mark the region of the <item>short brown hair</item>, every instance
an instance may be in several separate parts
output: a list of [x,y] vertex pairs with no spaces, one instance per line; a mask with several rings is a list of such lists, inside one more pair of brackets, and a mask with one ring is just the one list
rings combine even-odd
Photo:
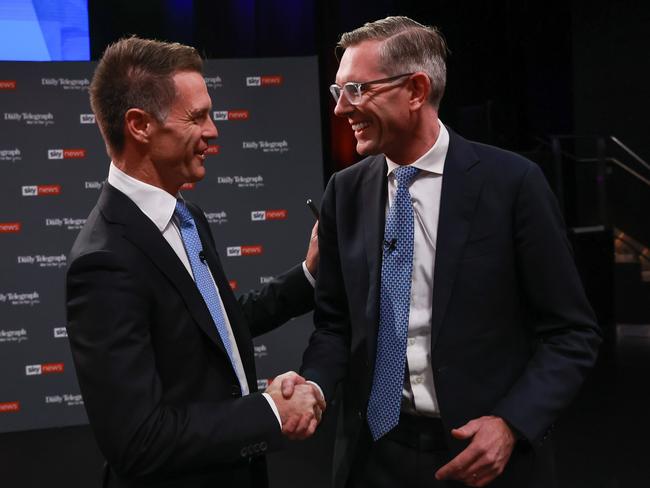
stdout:
[[176,72],[187,71],[202,72],[202,60],[195,48],[177,43],[170,43],[140,38],[134,36],[122,39],[107,47],[95,71],[90,87],[90,102],[110,151],[119,154],[124,148],[124,118],[127,111],[132,108],[139,108],[154,116],[160,123],[165,120],[175,96],[175,89],[172,77]]
[[407,17],[401,16],[393,16],[368,23],[350,32],[343,33],[336,48],[346,49],[351,46],[357,45],[364,41],[375,40],[384,41],[380,48],[380,64],[389,76],[405,73],[420,71],[425,72],[431,80],[432,90],[429,101],[434,107],[438,108],[444,92],[446,83],[446,66],[445,62],[448,50],[444,39],[436,27],[425,26]]

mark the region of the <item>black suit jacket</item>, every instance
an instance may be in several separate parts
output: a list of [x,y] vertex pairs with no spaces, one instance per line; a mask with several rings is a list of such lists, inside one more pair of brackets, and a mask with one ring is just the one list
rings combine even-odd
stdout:
[[251,338],[313,308],[313,290],[299,265],[258,292],[249,294],[237,301],[224,274],[206,219],[198,207],[189,205],[197,226],[207,261],[217,285],[239,349],[251,394],[242,397],[238,381],[204,301],[188,272],[156,227],[127,196],[106,183],[98,202],[73,246],[67,277],[68,334],[87,413],[97,441],[107,460],[106,485],[123,487],[162,486],[169,487],[266,486],[266,476],[262,453],[283,444],[279,424],[267,402],[258,391]]
[[[522,438],[503,476],[493,486],[552,486],[552,454],[546,436],[559,411],[572,399],[596,357],[600,335],[577,273],[556,201],[537,165],[519,156],[496,148],[467,141],[450,131],[450,141],[443,174],[434,274],[431,361],[442,420],[448,432],[474,418],[492,414],[502,416]],[[345,378],[335,459],[335,486],[343,486],[356,454],[368,437],[360,434],[364,426],[374,367],[379,319],[380,280],[387,185],[385,156],[372,156],[332,176],[323,199],[319,229],[320,263],[316,289],[315,329],[304,357],[302,372],[321,386],[327,398],[331,398],[338,383]],[[448,437],[453,456],[467,445]]]

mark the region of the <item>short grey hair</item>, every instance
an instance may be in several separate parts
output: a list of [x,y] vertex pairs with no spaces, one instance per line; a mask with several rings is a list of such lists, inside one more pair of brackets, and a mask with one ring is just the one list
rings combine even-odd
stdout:
[[383,70],[390,76],[406,73],[421,71],[427,74],[431,81],[432,90],[429,100],[434,107],[438,108],[444,93],[446,82],[446,58],[448,51],[446,43],[442,35],[436,27],[423,25],[405,16],[391,16],[383,19],[367,23],[353,31],[342,34],[337,48],[346,49],[366,41],[376,40],[384,41],[380,48],[380,63]]

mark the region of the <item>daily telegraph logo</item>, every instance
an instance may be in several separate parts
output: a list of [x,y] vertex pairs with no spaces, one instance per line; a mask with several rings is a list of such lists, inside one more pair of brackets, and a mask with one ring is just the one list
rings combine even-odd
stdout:
[[12,112],[11,112],[4,112],[3,117],[5,121],[21,122],[27,125],[37,125],[48,126],[54,124],[54,115],[51,113]]
[[5,413],[16,412],[20,411],[20,402],[18,401],[13,401],[9,402],[0,402],[0,413]]
[[256,189],[264,187],[264,178],[260,175],[255,176],[221,176],[217,177],[217,184],[230,185],[234,184],[241,188],[249,188]]
[[65,254],[49,256],[48,255],[37,255],[29,255],[17,256],[17,264],[33,265],[35,264],[43,268],[58,268],[65,267],[67,263],[67,258]]
[[28,337],[26,329],[23,328],[19,329],[10,330],[0,329],[0,343],[20,343],[24,341],[28,340]]
[[279,220],[286,220],[289,212],[285,209],[279,209],[277,210],[260,210],[251,212],[251,221],[256,221]]
[[16,90],[17,88],[17,81],[15,80],[0,80],[0,90],[5,90],[9,91],[10,90]]
[[254,357],[257,358],[261,358],[269,355],[268,354],[267,346],[263,344],[259,344],[261,345],[255,345],[254,348]]
[[85,181],[84,184],[84,189],[89,190],[101,190],[103,186],[103,182],[97,181]]
[[204,77],[205,82],[208,89],[222,88],[223,84],[222,79],[219,75],[214,77]]
[[27,185],[22,187],[22,197],[37,196],[42,196],[59,195],[61,192],[61,185]]
[[94,114],[90,113],[91,114],[80,114],[80,124],[96,124],[96,118]]
[[21,222],[0,222],[0,234],[5,233],[18,233],[22,230],[22,226]]
[[58,78],[41,78],[41,85],[44,86],[59,87],[65,90],[88,90],[90,84],[90,80],[86,78],[80,79]]
[[64,363],[60,362],[61,363],[51,363],[28,365],[25,366],[25,372],[26,376],[32,376],[50,374],[60,374],[65,372]]
[[242,148],[245,150],[260,150],[265,153],[284,153],[289,151],[289,146],[287,140],[275,141],[271,141],[262,140],[258,141],[242,141]]
[[70,218],[65,217],[61,218],[45,218],[45,226],[48,227],[64,228],[68,230],[74,231],[81,230],[87,219],[83,218]]
[[53,334],[54,338],[58,339],[61,338],[67,338],[68,336],[66,327],[55,327],[53,330]]
[[263,247],[260,245],[246,245],[242,246],[233,246],[227,247],[227,257],[233,257],[250,256],[261,255],[263,252]]
[[22,154],[21,149],[15,148],[13,149],[0,149],[0,161],[16,162],[22,160]]
[[36,305],[40,303],[40,294],[36,291],[31,292],[8,292],[0,293],[0,304],[8,304],[14,306],[24,306],[22,305],[31,306]]
[[221,211],[217,212],[204,212],[206,218],[210,224],[224,224],[228,222],[228,217],[226,211]]
[[278,86],[283,84],[283,76],[279,75],[266,75],[262,76],[250,76],[246,77],[246,87],[255,87]]
[[81,394],[59,394],[57,395],[49,395],[45,396],[45,404],[52,405],[79,406],[84,405],[83,399]]
[[213,119],[216,121],[236,121],[245,120],[249,119],[249,110],[232,110],[228,111],[213,111]]
[[75,149],[48,149],[48,160],[69,159],[82,159],[86,157],[86,149],[77,148]]

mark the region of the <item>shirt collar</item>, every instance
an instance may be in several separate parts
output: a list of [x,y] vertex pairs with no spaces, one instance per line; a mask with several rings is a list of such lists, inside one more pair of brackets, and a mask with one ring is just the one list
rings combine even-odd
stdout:
[[[437,174],[443,174],[444,166],[445,161],[449,145],[449,134],[444,124],[438,119],[439,129],[440,127],[438,138],[432,147],[424,154],[414,162],[409,165],[424,171]],[[387,174],[389,175],[397,168],[401,166],[386,157],[388,167]]]
[[108,183],[123,193],[133,201],[137,206],[157,227],[162,232],[168,225],[174,213],[177,199],[164,190],[136,179],[130,176],[118,168],[111,161],[108,177]]

